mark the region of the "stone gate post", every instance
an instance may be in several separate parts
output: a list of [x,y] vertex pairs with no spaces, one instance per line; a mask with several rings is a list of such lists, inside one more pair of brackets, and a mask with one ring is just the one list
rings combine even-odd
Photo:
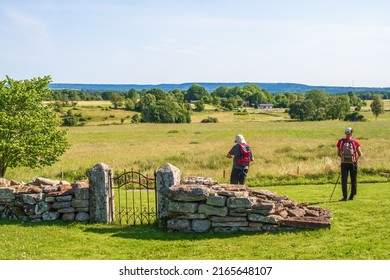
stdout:
[[89,170],[88,174],[89,180],[90,214],[90,221],[93,222],[104,223],[108,223],[112,222],[113,217],[112,213],[112,203],[113,203],[111,195],[112,195],[113,172],[111,168],[107,165],[103,163],[98,163],[93,167]]
[[168,189],[173,185],[180,183],[180,170],[176,167],[169,163],[167,163],[157,171],[156,176],[157,185],[158,199],[158,223],[160,227],[166,228],[166,219],[168,211],[168,203],[169,201],[167,197]]

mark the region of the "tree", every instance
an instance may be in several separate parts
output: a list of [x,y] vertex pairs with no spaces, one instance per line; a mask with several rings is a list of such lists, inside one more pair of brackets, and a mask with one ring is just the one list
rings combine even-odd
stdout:
[[130,89],[127,94],[127,99],[130,99],[135,103],[139,100],[140,96],[140,94],[134,89]]
[[51,81],[50,76],[35,78],[28,80],[13,80],[7,76],[6,80],[0,81],[0,178],[5,175],[7,168],[13,168],[21,166],[32,168],[37,168],[50,165],[57,161],[60,156],[69,148],[69,144],[66,138],[66,131],[59,130],[59,120],[54,112],[49,109],[43,102],[44,99],[52,94],[48,86]]
[[328,101],[326,107],[326,119],[337,119],[342,120],[350,110],[350,107],[349,98],[347,95],[337,96],[332,95],[328,97]]
[[192,85],[191,85],[184,97],[184,98],[186,101],[197,100],[201,99],[203,96],[207,96],[208,94],[207,90],[203,87],[198,84],[194,84]]
[[230,97],[229,92],[229,88],[226,86],[221,86],[217,88],[210,94],[213,96],[217,96],[221,98],[221,97],[225,98]]
[[119,108],[118,107],[122,106],[124,101],[124,97],[121,94],[117,93],[113,93],[110,97],[110,101],[114,106],[115,109]]
[[133,100],[131,99],[127,99],[124,101],[125,105],[125,109],[128,110],[134,110],[135,108],[135,104]]
[[288,112],[291,118],[296,119],[303,121],[314,120],[316,113],[316,107],[314,103],[311,99],[307,99],[309,100],[299,100],[289,106],[289,112]]
[[370,107],[372,111],[375,116],[376,120],[379,115],[384,113],[384,103],[380,95],[379,94],[375,94],[374,96],[373,94],[373,100],[371,104],[370,103]]
[[289,101],[286,96],[287,95],[282,94],[279,94],[275,95],[275,97],[276,107],[281,108],[287,108],[289,105]]
[[325,111],[326,113],[326,108],[328,101],[328,96],[325,91],[319,90],[310,90],[305,96],[306,101],[307,100],[311,100],[315,106],[315,115],[314,119],[317,120],[323,120],[326,118]]
[[199,100],[195,102],[195,107],[194,111],[200,112],[204,110],[205,108],[205,102],[202,101],[204,100]]
[[218,96],[213,96],[212,104],[215,106],[220,106],[221,104],[221,98]]

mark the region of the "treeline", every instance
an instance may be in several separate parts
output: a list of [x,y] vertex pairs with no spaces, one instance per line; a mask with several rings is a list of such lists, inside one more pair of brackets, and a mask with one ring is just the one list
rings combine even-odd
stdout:
[[[191,123],[191,111],[203,111],[206,104],[211,104],[223,110],[230,110],[247,106],[257,108],[261,104],[272,104],[276,108],[286,108],[291,118],[304,121],[335,119],[362,120],[361,115],[357,114],[361,107],[365,105],[365,101],[379,95],[382,99],[388,99],[390,93],[384,92],[380,93],[374,92],[349,92],[345,94],[329,94],[322,90],[311,90],[305,93],[290,93],[270,94],[267,90],[259,88],[256,84],[250,84],[243,86],[236,86],[232,87],[220,86],[210,93],[203,87],[197,84],[193,84],[186,90],[175,90],[166,92],[160,89],[143,90],[139,91],[132,89],[126,92],[94,91],[81,91],[65,89],[61,90],[52,90],[51,100],[54,100],[65,105],[76,101],[110,100],[115,109],[120,108],[140,112],[142,117],[133,121],[161,123]],[[350,106],[354,106],[355,113],[350,114]]]

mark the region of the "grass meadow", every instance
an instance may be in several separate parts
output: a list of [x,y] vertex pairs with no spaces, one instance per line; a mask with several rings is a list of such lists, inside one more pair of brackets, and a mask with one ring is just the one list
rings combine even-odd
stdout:
[[[36,177],[63,178],[71,182],[86,178],[86,171],[101,161],[112,167],[117,174],[132,168],[150,174],[168,162],[181,169],[182,177],[197,176],[211,177],[222,183],[228,182],[232,161],[225,156],[233,145],[235,134],[243,134],[252,148],[255,158],[248,175],[248,185],[255,188],[267,189],[289,197],[299,202],[308,202],[333,211],[332,229],[314,231],[302,230],[290,232],[217,234],[167,233],[153,225],[143,225],[124,227],[115,224],[111,225],[68,223],[28,223],[0,220],[0,259],[28,260],[69,259],[117,259],[168,260],[212,259],[329,260],[339,259],[368,260],[389,259],[390,255],[390,184],[389,179],[390,139],[390,102],[386,102],[386,112],[376,119],[367,107],[363,113],[367,122],[351,123],[341,121],[303,122],[292,121],[283,110],[264,111],[248,110],[249,114],[244,115],[218,111],[210,107],[204,112],[193,114],[191,124],[131,124],[129,117],[122,125],[120,119],[134,113],[121,110],[109,109],[109,103],[96,104],[79,102],[77,111],[90,118],[86,126],[68,128],[68,138],[72,145],[56,164],[45,168],[33,170],[21,168],[7,170],[6,178],[28,182]],[[356,200],[342,203],[337,201],[341,196],[340,185],[336,190],[331,202],[329,200],[339,172],[339,160],[336,154],[336,143],[348,126],[354,127],[355,137],[362,145],[363,156],[359,164],[358,193]],[[209,116],[218,118],[219,123],[200,123]]]
[[[191,124],[131,124],[128,118],[122,125],[119,120],[132,113],[124,110],[101,110],[110,104],[99,103],[99,107],[90,103],[78,105],[79,112],[92,118],[86,126],[68,128],[68,138],[72,146],[53,166],[33,170],[24,168],[9,169],[5,177],[28,182],[36,177],[62,178],[71,181],[85,178],[88,170],[97,163],[102,162],[106,163],[118,173],[132,168],[150,174],[168,162],[180,168],[183,177],[194,176],[210,177],[221,182],[228,182],[231,168],[231,159],[226,158],[226,154],[234,144],[234,138],[237,133],[243,134],[252,148],[255,158],[248,175],[248,185],[254,187],[259,186],[322,183],[334,182],[338,174],[339,159],[336,155],[336,141],[343,136],[344,129],[348,126],[353,126],[355,133],[354,137],[360,141],[364,155],[360,162],[360,182],[385,182],[389,179],[381,175],[390,173],[389,159],[390,155],[390,116],[389,111],[375,119],[371,112],[365,111],[366,122],[350,123],[342,121],[300,122],[292,121],[283,110],[266,111],[248,110],[248,115],[238,115],[231,112],[221,112],[211,108],[204,112],[193,114]],[[219,123],[201,123],[201,120],[209,116],[218,118]]]

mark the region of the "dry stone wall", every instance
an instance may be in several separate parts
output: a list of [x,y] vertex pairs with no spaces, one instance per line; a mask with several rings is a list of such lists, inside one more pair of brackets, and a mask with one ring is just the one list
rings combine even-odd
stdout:
[[170,186],[165,194],[168,199],[167,212],[164,218],[166,227],[170,231],[197,232],[206,232],[210,231],[219,232],[254,231],[264,231],[287,230],[301,228],[312,229],[331,228],[330,220],[332,216],[331,212],[320,207],[294,201],[285,196],[279,196],[275,193],[264,190],[255,190],[242,185],[235,185],[221,184],[209,178],[197,177],[183,179],[179,184]]
[[37,178],[33,181],[27,184],[22,182],[10,181],[2,178],[0,181],[0,217],[8,219],[28,221],[29,220],[36,222],[41,221],[52,221],[56,220],[73,221],[89,221],[89,190],[87,181],[82,181],[71,184],[69,182],[53,180],[45,178]]
[[113,218],[113,199],[111,189],[112,186],[113,170],[103,163],[98,163],[88,171],[88,180],[79,181],[72,184],[68,182],[64,181],[53,180],[45,178],[37,178],[30,183],[26,183],[0,178],[0,218],[14,219],[28,221],[52,221],[56,220],[105,223],[111,222]]
[[[320,207],[306,203],[299,203],[284,196],[265,190],[255,190],[243,185],[221,184],[209,178],[199,177],[192,177],[181,180],[179,169],[168,162],[156,172],[158,199],[158,225],[171,231],[194,232],[208,232],[265,231],[288,230],[300,228],[313,229],[330,228],[331,212]],[[88,221],[102,223],[108,223],[114,220],[114,198],[110,188],[113,184],[113,170],[104,164],[100,163],[89,170],[89,180],[72,183],[42,178],[37,178],[29,183],[11,181],[0,178],[0,218],[37,221],[52,221],[56,220],[75,221]]]

